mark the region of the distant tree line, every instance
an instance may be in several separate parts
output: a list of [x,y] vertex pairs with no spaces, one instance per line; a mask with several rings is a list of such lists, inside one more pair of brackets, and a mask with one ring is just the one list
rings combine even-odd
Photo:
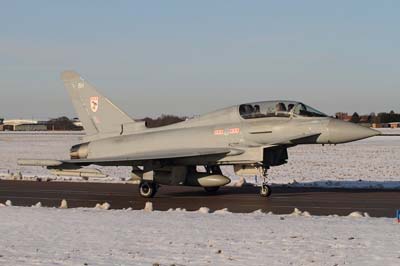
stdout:
[[164,114],[159,117],[154,119],[152,118],[147,117],[140,120],[146,122],[146,126],[150,128],[154,128],[164,126],[173,124],[184,121],[188,118],[186,117],[182,117],[171,115],[164,115]]
[[398,113],[393,112],[395,111],[391,111],[388,113],[380,113],[376,116],[375,117],[377,120],[378,118],[377,123],[387,123],[396,122],[400,122],[400,114]]
[[372,113],[369,115],[361,116],[356,112],[353,114],[350,121],[354,123],[361,123],[359,122],[368,123],[378,123],[376,124],[383,123],[400,122],[400,114],[393,111],[388,112],[390,113],[385,112],[377,113],[379,114]]
[[[67,117],[58,117],[60,118],[51,119],[48,121],[46,123],[48,130],[63,131],[76,131],[83,130],[83,128],[74,124],[74,120],[72,120]],[[184,121],[188,118],[184,117],[182,117],[171,115],[164,115],[164,114],[157,118],[153,118],[147,117],[143,119],[138,120],[140,121],[144,121],[146,122],[146,126],[150,128],[154,128],[173,124]]]
[[83,128],[75,125],[73,120],[71,120],[67,117],[63,116],[65,117],[54,118],[56,119],[50,119],[50,120],[46,122],[47,128],[48,130],[61,131],[76,131],[83,130]]

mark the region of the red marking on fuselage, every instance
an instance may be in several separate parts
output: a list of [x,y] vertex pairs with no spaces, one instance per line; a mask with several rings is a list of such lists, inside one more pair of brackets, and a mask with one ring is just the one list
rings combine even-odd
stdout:
[[240,132],[240,128],[230,128],[229,130],[229,134],[239,134]]
[[218,135],[224,135],[224,130],[222,129],[217,129],[215,130],[214,131],[214,135],[220,136]]
[[240,128],[230,128],[225,130],[223,129],[218,129],[214,130],[214,135],[218,136],[227,135],[231,135],[240,134]]

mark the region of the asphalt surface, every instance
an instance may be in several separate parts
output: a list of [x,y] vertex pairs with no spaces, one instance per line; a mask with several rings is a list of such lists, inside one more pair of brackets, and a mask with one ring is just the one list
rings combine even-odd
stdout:
[[151,199],[144,199],[139,196],[137,186],[130,184],[74,183],[20,181],[0,181],[0,202],[3,203],[7,200],[11,200],[14,206],[31,206],[39,202],[48,207],[58,207],[62,199],[67,199],[69,207],[93,207],[98,203],[109,202],[112,208],[117,209],[129,208],[136,209],[142,209],[147,201],[152,201],[155,210],[167,210],[171,208],[183,208],[189,211],[197,210],[201,207],[208,207],[213,211],[225,208],[232,212],[246,213],[261,209],[266,212],[272,211],[277,214],[287,214],[293,212],[294,207],[309,212],[314,215],[328,215],[332,214],[347,215],[354,211],[368,212],[373,217],[395,217],[396,210],[400,208],[400,190],[361,190],[339,189],[299,188],[274,187],[272,196],[268,199],[258,196],[259,189],[255,187],[245,187],[241,188],[225,187],[215,194],[207,194],[202,188],[190,187],[174,187],[164,186],[160,188],[155,198]]

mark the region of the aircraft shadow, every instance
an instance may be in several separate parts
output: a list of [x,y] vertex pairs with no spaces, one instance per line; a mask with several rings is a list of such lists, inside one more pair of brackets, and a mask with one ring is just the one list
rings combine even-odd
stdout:
[[[318,192],[321,193],[325,192],[330,193],[332,192],[357,193],[391,191],[400,191],[400,181],[335,181],[328,180],[324,181],[307,182],[285,185],[273,185],[272,188],[274,194],[285,194],[308,193]],[[210,197],[215,197],[229,195],[234,195],[259,194],[259,187],[255,186],[247,185],[242,187],[231,187],[227,186],[214,193],[208,193],[201,188],[188,188],[182,191],[178,188],[170,192],[166,191],[163,193],[172,196],[197,196],[201,197],[205,196]]]
[[[301,182],[287,185],[287,187],[296,188],[311,188],[330,189],[334,189],[361,190],[400,190],[400,181],[365,181],[366,180],[349,181],[343,180],[345,181],[329,180],[320,180],[322,181],[306,182]],[[400,176],[399,179],[400,180]]]

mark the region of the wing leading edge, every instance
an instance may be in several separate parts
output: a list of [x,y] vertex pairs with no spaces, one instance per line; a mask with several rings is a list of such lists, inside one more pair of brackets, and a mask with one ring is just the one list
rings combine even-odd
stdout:
[[66,165],[84,166],[92,164],[99,165],[114,165],[127,164],[137,162],[141,162],[151,160],[158,160],[177,159],[193,157],[210,156],[225,156],[229,154],[233,155],[237,155],[243,153],[244,151],[236,149],[216,148],[203,148],[201,149],[184,149],[178,150],[158,151],[142,153],[135,153],[135,154],[117,157],[110,157],[87,159],[61,160],[41,160],[35,159],[31,160],[27,159],[22,159],[18,160],[18,164],[24,166],[45,166],[57,168],[62,167]]

